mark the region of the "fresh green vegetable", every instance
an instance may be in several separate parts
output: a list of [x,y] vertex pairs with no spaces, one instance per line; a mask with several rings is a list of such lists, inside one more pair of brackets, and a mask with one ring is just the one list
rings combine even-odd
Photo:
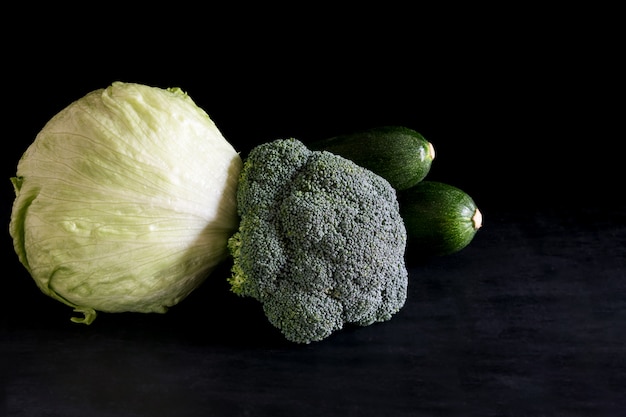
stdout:
[[424,256],[432,256],[445,255],[457,252],[466,247],[472,240],[482,224],[482,215],[474,201],[468,194],[456,187],[445,183],[433,181],[422,181],[413,187],[398,192],[400,211],[406,226],[408,238],[408,248],[411,252]]
[[404,260],[406,232],[399,210],[395,191],[386,180],[349,160],[328,152],[310,151],[300,140],[286,139],[267,143],[252,149],[244,163],[237,194],[238,208],[241,219],[239,229],[228,242],[234,261],[230,282],[233,293],[254,298],[262,303],[267,319],[292,342],[305,343],[322,340],[349,322],[363,326],[387,320],[403,306],[406,300],[408,275]]
[[178,88],[162,89],[138,84],[115,82],[107,88],[91,92],[62,110],[45,125],[18,163],[17,174],[12,180],[16,194],[10,222],[10,231],[17,255],[43,293],[72,307],[85,317],[73,317],[73,321],[89,324],[96,318],[96,311],[115,312],[163,312],[183,299],[203,281],[214,267],[228,256],[227,241],[237,228],[236,189],[242,162],[238,154],[224,138],[209,116]]
[[397,190],[409,188],[425,178],[430,170],[435,154],[434,146],[417,132],[411,129],[400,126],[384,126],[353,133],[336,136],[328,139],[313,142],[307,145],[311,150],[325,150],[347,158],[383,177]]

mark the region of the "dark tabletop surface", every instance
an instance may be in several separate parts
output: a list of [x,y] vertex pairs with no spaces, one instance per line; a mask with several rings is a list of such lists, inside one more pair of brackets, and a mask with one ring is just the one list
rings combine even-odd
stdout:
[[[21,299],[10,313],[2,344],[4,385],[9,415],[52,416],[141,416],[256,415],[279,416],[361,415],[430,416],[436,415],[577,416],[617,416],[626,406],[623,391],[626,384],[626,211],[575,210],[541,210],[531,213],[487,213],[484,227],[471,245],[457,254],[411,266],[409,295],[406,305],[391,321],[362,328],[348,328],[321,342],[305,345],[290,344],[265,322],[257,304],[229,295],[223,283],[209,282],[165,315],[102,314],[90,328],[68,322],[69,309],[39,294],[30,281],[10,284]],[[7,279],[27,281],[25,274],[14,273]]]
[[[326,43],[309,40],[292,47],[278,30],[263,38],[252,36],[236,47],[219,46],[232,32],[216,32],[201,59],[186,51],[174,58],[169,47],[147,51],[143,35],[136,32],[128,60],[115,59],[115,48],[105,41],[85,51],[67,42],[82,31],[70,24],[53,38],[40,36],[30,44],[8,45],[12,63],[3,93],[10,110],[3,113],[4,131],[2,220],[7,226],[14,192],[7,178],[15,174],[16,161],[48,119],[72,101],[115,80],[184,88],[210,115],[224,134],[244,155],[254,144],[291,135],[306,141],[384,124],[401,124],[417,130],[433,143],[438,153],[429,176],[468,191],[484,214],[484,225],[468,248],[447,257],[418,261],[406,254],[411,278],[406,306],[388,322],[342,330],[323,341],[306,345],[290,344],[266,321],[258,303],[229,294],[225,281],[229,265],[222,265],[200,288],[166,314],[101,314],[90,327],[69,322],[70,308],[41,294],[16,258],[8,232],[2,238],[4,261],[0,339],[0,416],[114,417],[200,416],[626,416],[626,207],[621,200],[624,177],[620,154],[623,131],[610,128],[618,112],[603,97],[613,94],[613,57],[581,35],[576,24],[553,32],[547,20],[532,17],[533,34],[543,30],[541,41],[527,39],[527,24],[466,25],[455,38],[445,38],[446,28],[416,31],[411,18],[385,32],[364,30]],[[418,60],[403,59],[412,50]]]

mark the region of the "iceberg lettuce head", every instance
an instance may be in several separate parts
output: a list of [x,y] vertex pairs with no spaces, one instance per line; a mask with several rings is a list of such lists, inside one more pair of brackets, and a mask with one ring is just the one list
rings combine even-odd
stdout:
[[228,256],[227,241],[237,228],[236,189],[242,162],[240,156],[224,137],[210,118],[188,95],[178,88],[163,89],[140,84],[116,82],[106,88],[94,91],[72,103],[52,118],[39,133],[18,162],[16,177],[11,178],[16,193],[9,228],[17,255],[42,292],[74,308],[78,315],[71,320],[89,324],[96,318],[96,312],[163,312],[183,299],[202,283],[214,268]]

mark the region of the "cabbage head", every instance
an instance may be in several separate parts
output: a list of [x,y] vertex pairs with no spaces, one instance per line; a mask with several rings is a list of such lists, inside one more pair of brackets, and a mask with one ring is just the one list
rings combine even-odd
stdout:
[[236,189],[242,162],[239,155],[223,136],[209,116],[180,88],[163,89],[139,84],[116,82],[106,88],[94,91],[72,103],[52,118],[39,133],[18,162],[16,177],[11,178],[16,193],[9,228],[17,255],[43,293],[74,308],[78,315],[73,321],[89,324],[96,318],[96,312],[163,312],[178,303],[202,283],[214,268],[228,256],[227,241],[237,228]]

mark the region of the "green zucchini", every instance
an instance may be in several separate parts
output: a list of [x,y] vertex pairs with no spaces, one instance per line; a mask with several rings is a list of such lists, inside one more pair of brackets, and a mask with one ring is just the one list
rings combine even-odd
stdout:
[[337,136],[307,144],[311,150],[325,150],[351,160],[361,166],[367,168],[385,179],[397,190],[407,189],[424,179],[430,170],[435,154],[433,145],[417,132],[411,129],[400,126],[385,126]]
[[478,230],[482,225],[482,215],[475,202],[468,194],[456,187],[445,183],[433,181],[422,181],[413,187],[398,192],[399,209],[407,230],[407,249],[421,257],[448,255],[459,251],[467,246],[471,242]]

